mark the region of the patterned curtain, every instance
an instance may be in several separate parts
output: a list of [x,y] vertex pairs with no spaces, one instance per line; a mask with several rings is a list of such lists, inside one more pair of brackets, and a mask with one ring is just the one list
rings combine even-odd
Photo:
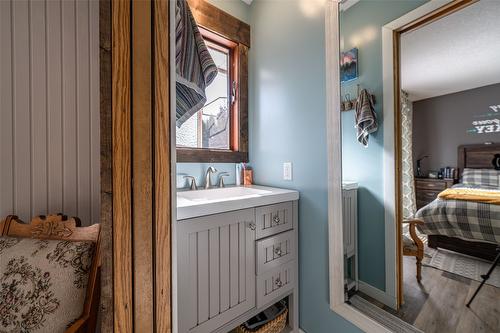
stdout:
[[402,162],[402,178],[403,212],[403,218],[412,218],[416,211],[416,203],[414,183],[413,158],[412,153],[413,148],[412,145],[412,123],[413,115],[412,103],[409,101],[407,92],[401,91],[401,114],[402,156],[401,154]]

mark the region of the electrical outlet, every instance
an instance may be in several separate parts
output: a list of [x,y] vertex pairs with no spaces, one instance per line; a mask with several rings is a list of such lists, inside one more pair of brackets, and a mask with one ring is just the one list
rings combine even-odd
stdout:
[[290,162],[284,162],[283,165],[283,180],[292,180],[292,163]]

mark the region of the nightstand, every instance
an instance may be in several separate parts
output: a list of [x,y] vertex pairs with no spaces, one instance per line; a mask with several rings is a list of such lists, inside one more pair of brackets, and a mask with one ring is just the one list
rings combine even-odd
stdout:
[[415,178],[416,201],[417,209],[419,209],[424,206],[436,199],[438,194],[442,191],[450,187],[454,184],[454,179],[443,179],[421,178]]

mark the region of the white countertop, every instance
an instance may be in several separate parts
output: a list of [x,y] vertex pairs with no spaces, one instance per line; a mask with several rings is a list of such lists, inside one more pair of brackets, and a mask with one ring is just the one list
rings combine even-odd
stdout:
[[358,187],[358,183],[354,181],[353,181],[345,180],[347,181],[342,181],[342,189],[345,190],[350,190],[357,189]]
[[228,186],[224,188],[217,188],[205,190],[197,190],[193,191],[187,190],[182,190],[177,192],[177,220],[182,220],[202,216],[266,205],[295,200],[299,200],[299,195],[298,191],[255,185],[249,186]]

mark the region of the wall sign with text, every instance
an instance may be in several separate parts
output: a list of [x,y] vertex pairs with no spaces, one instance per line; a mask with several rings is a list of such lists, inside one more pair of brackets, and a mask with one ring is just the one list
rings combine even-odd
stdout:
[[475,119],[471,122],[473,127],[467,130],[468,133],[473,134],[479,134],[500,133],[500,105],[491,105],[488,112],[480,115],[474,116]]

